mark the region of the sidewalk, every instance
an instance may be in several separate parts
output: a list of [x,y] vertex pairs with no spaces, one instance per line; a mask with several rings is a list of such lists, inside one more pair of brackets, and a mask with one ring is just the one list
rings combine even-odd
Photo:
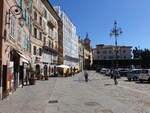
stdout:
[[52,92],[56,82],[56,78],[49,78],[49,80],[47,81],[36,81],[36,85],[33,85],[25,86],[22,88],[18,88],[12,95],[8,96],[8,98],[1,101],[0,102],[0,113],[42,113],[44,111],[45,107],[45,106],[48,102],[48,100]]

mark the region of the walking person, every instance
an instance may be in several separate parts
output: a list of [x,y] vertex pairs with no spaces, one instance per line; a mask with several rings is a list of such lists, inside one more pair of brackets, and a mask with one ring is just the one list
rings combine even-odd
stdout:
[[117,70],[114,70],[113,79],[114,77],[114,84],[117,85],[118,85],[117,76],[118,73]]
[[88,82],[88,75],[87,71],[84,71],[85,82]]

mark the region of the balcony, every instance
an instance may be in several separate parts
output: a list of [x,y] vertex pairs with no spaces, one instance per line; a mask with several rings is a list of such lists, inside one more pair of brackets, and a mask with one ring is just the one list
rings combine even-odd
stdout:
[[43,31],[44,28],[41,24],[40,26],[40,22],[36,21],[38,20],[33,19],[33,24],[39,29]]
[[44,43],[43,45],[43,49],[47,51],[51,52],[57,55],[58,55],[58,48],[53,48],[49,46],[47,45],[49,44]]
[[54,28],[56,27],[56,23],[52,20],[48,20],[48,22],[47,23],[49,27],[53,29]]

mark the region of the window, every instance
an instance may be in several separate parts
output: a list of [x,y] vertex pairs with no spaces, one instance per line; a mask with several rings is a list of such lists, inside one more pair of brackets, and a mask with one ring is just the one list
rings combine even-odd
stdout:
[[40,34],[39,39],[42,40],[42,32],[40,32],[39,36]]
[[111,52],[113,51],[109,50],[109,54],[113,53]]
[[104,56],[104,60],[105,59],[108,57]]
[[34,10],[34,20],[37,20],[37,14]]
[[107,51],[103,51],[103,54],[107,54]]
[[126,50],[123,50],[123,53],[126,53]]
[[34,48],[33,53],[35,56],[36,54],[36,46],[33,46],[33,50]]
[[18,26],[18,42],[21,42],[22,32],[22,30],[20,26]]
[[43,49],[39,48],[39,56],[42,56],[42,50]]
[[47,12],[44,8],[44,16],[47,20]]
[[49,47],[51,47],[51,41],[49,39]]
[[52,49],[54,46],[53,41],[52,43]]
[[15,31],[16,25],[15,17],[13,15],[10,19],[10,35],[14,38],[15,38],[15,34],[16,30]]
[[109,59],[113,59],[113,56],[109,56]]
[[38,29],[34,28],[34,37],[37,38],[37,30]]
[[97,54],[100,54],[100,51],[97,51]]
[[45,36],[43,40],[45,46],[46,43],[46,38]]
[[42,18],[41,16],[39,21],[41,26],[42,26]]

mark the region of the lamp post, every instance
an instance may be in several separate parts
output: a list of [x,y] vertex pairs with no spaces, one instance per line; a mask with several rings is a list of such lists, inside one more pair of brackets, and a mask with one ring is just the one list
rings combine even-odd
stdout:
[[23,17],[23,11],[21,7],[17,5],[14,5],[10,7],[8,12],[6,12],[6,18],[8,15],[8,20],[6,20],[6,24],[9,24],[10,26],[10,20],[11,16],[13,16],[19,20],[19,23],[22,28],[24,25],[24,21],[25,19]]
[[115,38],[115,55],[116,61],[115,68],[117,68],[117,66],[118,64],[117,65],[118,61],[117,63],[118,57],[118,48],[117,37],[118,37],[123,33],[121,29],[121,28],[118,27],[117,21],[114,21],[114,26],[111,31],[110,36],[114,36]]

